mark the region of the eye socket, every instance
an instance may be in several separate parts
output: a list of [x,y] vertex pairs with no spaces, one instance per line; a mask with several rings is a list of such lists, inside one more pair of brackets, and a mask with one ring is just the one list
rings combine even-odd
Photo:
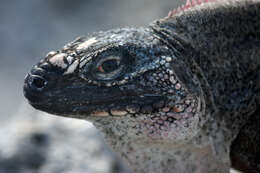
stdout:
[[113,59],[107,59],[100,64],[97,68],[99,72],[104,73],[110,73],[114,71],[119,68],[120,64],[120,60],[115,58]]

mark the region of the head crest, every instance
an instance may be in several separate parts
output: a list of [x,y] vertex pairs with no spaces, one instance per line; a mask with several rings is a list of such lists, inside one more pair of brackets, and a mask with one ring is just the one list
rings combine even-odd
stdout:
[[180,7],[179,7],[176,9],[171,10],[168,14],[168,17],[174,16],[174,15],[186,10],[198,5],[200,5],[210,2],[217,1],[215,0],[187,0],[186,3],[187,4],[185,4]]

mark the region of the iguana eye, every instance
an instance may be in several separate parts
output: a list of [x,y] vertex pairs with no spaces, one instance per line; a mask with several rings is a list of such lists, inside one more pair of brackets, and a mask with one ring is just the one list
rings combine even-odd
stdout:
[[114,57],[109,57],[109,58],[102,62],[101,63],[98,67],[97,66],[99,72],[104,73],[110,73],[114,71],[119,68],[120,64],[120,60],[118,58]]
[[123,66],[121,62],[121,58],[120,56],[116,56],[110,55],[103,59],[98,62],[96,66],[95,75],[99,80],[110,80],[115,78],[120,75],[121,70],[122,72]]

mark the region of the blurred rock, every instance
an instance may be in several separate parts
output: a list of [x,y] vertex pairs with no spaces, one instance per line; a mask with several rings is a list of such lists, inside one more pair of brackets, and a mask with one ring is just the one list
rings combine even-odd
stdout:
[[120,162],[105,144],[101,137],[91,124],[83,120],[76,120],[68,118],[56,117],[43,113],[39,113],[31,109],[28,104],[23,104],[17,114],[22,116],[17,116],[12,121],[12,123],[7,123],[3,126],[0,135],[1,140],[0,145],[0,173],[62,173],[121,173],[128,172],[121,164]]

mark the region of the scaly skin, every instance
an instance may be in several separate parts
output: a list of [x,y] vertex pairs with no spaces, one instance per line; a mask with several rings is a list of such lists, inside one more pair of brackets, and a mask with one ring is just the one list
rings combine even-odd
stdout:
[[[90,120],[103,133],[106,140],[118,155],[136,172],[221,172],[228,172],[231,165],[230,152],[234,167],[243,170],[259,171],[259,161],[255,160],[257,151],[250,152],[250,158],[241,159],[238,155],[248,156],[246,152],[240,152],[242,148],[250,148],[243,140],[243,136],[256,128],[250,117],[258,117],[259,98],[260,66],[260,0],[234,1],[219,1],[198,5],[175,14],[171,12],[168,17],[154,22],[148,28],[125,28],[95,33],[86,37],[80,37],[60,50],[51,52],[32,69],[25,79],[24,93],[31,105],[37,109],[61,116]],[[232,142],[238,135],[237,142],[231,146]]]

